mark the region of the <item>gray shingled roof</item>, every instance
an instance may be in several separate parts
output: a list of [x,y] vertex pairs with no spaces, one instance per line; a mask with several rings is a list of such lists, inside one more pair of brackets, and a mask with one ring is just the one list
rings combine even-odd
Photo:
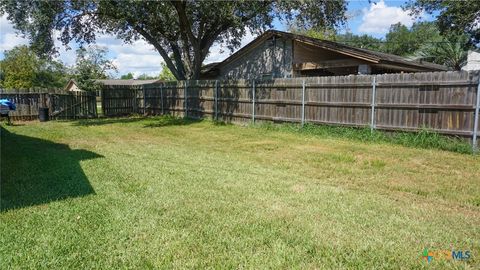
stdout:
[[323,40],[301,35],[275,30],[268,30],[251,42],[233,54],[223,61],[215,65],[212,65],[209,69],[215,68],[232,61],[237,58],[250,49],[261,44],[261,42],[273,36],[279,36],[284,37],[332,51],[348,54],[353,57],[357,57],[370,60],[375,63],[384,64],[402,65],[429,71],[440,71],[449,70],[445,66],[423,61],[416,61],[403,57],[395,55],[366,49],[362,49],[354,47],[331,41]]
[[97,79],[95,81],[104,85],[118,86],[121,85],[126,86],[143,85],[157,83],[161,82],[161,80],[139,80],[131,79],[127,80],[117,79]]

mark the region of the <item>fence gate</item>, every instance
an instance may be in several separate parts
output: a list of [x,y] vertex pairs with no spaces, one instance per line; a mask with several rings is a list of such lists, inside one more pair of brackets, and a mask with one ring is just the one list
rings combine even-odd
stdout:
[[69,119],[86,118],[90,118],[97,117],[96,96],[94,92],[70,92],[72,93],[60,94],[48,94],[47,105],[50,109],[50,115],[52,119]]
[[131,114],[138,113],[138,101],[137,97],[138,87],[114,86],[109,86],[102,89],[101,94],[103,116],[122,116]]

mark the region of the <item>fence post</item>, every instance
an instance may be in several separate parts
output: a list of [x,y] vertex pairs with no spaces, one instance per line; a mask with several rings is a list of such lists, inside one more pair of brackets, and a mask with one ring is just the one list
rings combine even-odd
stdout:
[[164,105],[163,90],[163,84],[164,83],[160,84],[160,90],[161,106],[161,112],[163,116],[164,114]]
[[[94,118],[98,118],[98,114],[97,101],[97,91],[96,91],[92,94],[90,94],[90,106],[92,106],[92,109]],[[92,97],[93,95],[93,99]]]
[[105,94],[105,90],[103,86],[100,92],[100,96],[102,112],[102,116],[106,116],[107,115],[106,113],[106,109]]
[[218,80],[216,80],[215,83],[215,102],[214,100],[215,106],[215,121],[218,121]]
[[142,85],[143,99],[143,114],[146,115],[146,95],[145,97],[146,92],[145,85]]
[[139,113],[138,111],[137,96],[137,92],[138,88],[136,86],[133,90],[133,113]]
[[78,102],[78,94],[76,93],[74,93],[72,100],[71,106],[73,113],[73,119],[76,119],[77,109],[78,108],[74,105]]
[[253,79],[252,88],[252,120],[254,124],[255,121],[255,94],[256,90],[255,79]]
[[187,85],[188,81],[186,80],[185,79],[184,92],[184,105],[185,107],[184,118],[187,118],[188,116],[188,94],[187,96],[188,90],[187,92],[188,87]]
[[472,144],[473,151],[475,154],[478,150],[477,140],[478,132],[479,113],[480,107],[480,77],[479,77],[477,89],[476,100],[475,112],[474,121],[474,126]]
[[47,97],[46,95],[47,101],[46,105],[49,109],[49,115],[52,115],[53,111],[53,98],[52,98],[50,93],[47,93]]
[[371,109],[371,122],[370,126],[372,133],[375,128],[375,109],[376,91],[376,76],[373,77],[372,86],[372,92]]
[[303,79],[302,84],[302,100],[301,117],[301,124],[303,128],[305,121],[305,89],[306,91],[305,79]]

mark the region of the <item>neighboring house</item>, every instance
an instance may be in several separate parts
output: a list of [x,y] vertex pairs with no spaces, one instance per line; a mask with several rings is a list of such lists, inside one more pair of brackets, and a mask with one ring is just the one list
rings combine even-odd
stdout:
[[203,66],[201,79],[223,79],[284,78],[314,76],[324,76],[358,74],[376,74],[410,72],[445,71],[447,67],[427,62],[419,62],[395,55],[358,48],[338,43],[275,30],[269,30],[223,61]]
[[[134,86],[152,84],[161,82],[161,80],[139,80],[131,79],[127,80],[117,79],[99,79],[94,81],[105,86]],[[65,88],[66,91],[83,91],[83,90],[79,88],[75,80],[74,81],[73,79],[68,82],[66,87]]]
[[462,70],[470,71],[471,70],[480,70],[480,51],[470,50],[468,53],[466,66],[462,67]]
[[72,79],[67,83],[67,84],[65,88],[63,89],[66,91],[73,91],[75,92],[80,91],[84,91],[80,89],[76,81]]

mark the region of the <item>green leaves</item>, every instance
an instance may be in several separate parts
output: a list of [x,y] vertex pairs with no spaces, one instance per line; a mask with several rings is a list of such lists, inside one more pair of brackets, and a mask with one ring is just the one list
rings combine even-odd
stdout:
[[355,47],[373,50],[411,58],[414,60],[423,60],[447,66],[455,70],[460,70],[467,60],[467,51],[472,48],[470,41],[471,39],[468,33],[442,33],[435,22],[416,22],[409,28],[399,23],[391,25],[390,29],[384,40],[367,35],[355,35],[349,32],[343,34],[339,34],[329,28],[317,30],[313,29],[303,31],[293,27],[289,31],[298,32],[316,38],[334,41]]
[[464,34],[468,34],[470,39],[470,43],[474,45],[478,45],[480,41],[480,29],[479,25],[480,11],[480,1],[471,0],[467,1],[449,0],[445,0],[441,1],[437,0],[415,0],[417,1],[410,0],[405,7],[407,9],[414,15],[420,17],[424,12],[428,14],[436,16],[436,23],[442,33],[448,35],[453,34],[457,35]]
[[67,81],[65,68],[62,63],[46,58],[41,58],[36,55],[32,49],[24,45],[15,47],[11,50],[5,52],[5,59],[0,62],[1,77],[0,86],[6,89],[18,89],[47,88],[63,88]]
[[451,36],[442,38],[441,41],[435,44],[429,43],[425,44],[415,53],[414,58],[419,60],[423,60],[430,61],[436,63],[445,65],[455,70],[460,70],[466,63],[468,54],[467,49],[469,48],[468,37],[467,35],[451,35]]
[[76,65],[74,71],[74,76],[78,85],[80,89],[88,91],[94,91],[99,89],[99,86],[95,82],[96,79],[105,79],[109,77],[108,72],[117,70],[115,66],[112,61],[107,59],[107,49],[103,47],[97,46],[91,46],[87,48],[81,48],[77,50],[77,54]]
[[240,46],[242,37],[249,31],[257,33],[271,27],[274,19],[285,21],[295,20],[298,26],[304,28],[332,27],[340,24],[345,20],[346,0],[263,1],[148,1],[78,0],[52,1],[32,0],[5,0],[0,3],[0,14],[7,13],[8,18],[20,32],[29,37],[33,47],[39,54],[55,54],[53,39],[54,31],[59,32],[62,43],[66,45],[72,41],[83,43],[94,43],[96,33],[106,33],[114,35],[128,43],[141,38],[152,44],[165,61],[167,67],[177,79],[198,79],[202,65],[213,43],[220,43],[232,50]]
[[175,76],[173,76],[172,72],[169,70],[165,63],[162,62],[161,64],[162,68],[161,72],[159,76],[159,79],[165,81],[176,81],[176,80]]

